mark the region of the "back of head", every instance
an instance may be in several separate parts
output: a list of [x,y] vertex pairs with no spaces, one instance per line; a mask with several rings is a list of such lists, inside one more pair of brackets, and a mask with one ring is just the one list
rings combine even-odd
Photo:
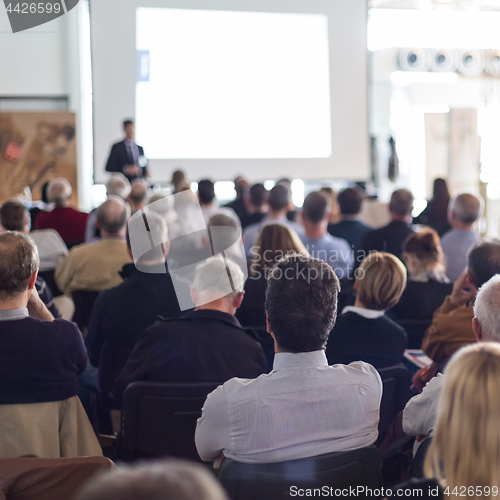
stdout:
[[212,203],[215,197],[214,183],[208,179],[203,179],[198,182],[198,193],[199,199],[202,204],[207,204]]
[[227,215],[222,213],[218,213],[209,218],[208,225],[209,226],[228,227],[237,229],[238,227],[236,221],[231,217]]
[[129,199],[133,204],[137,206],[141,206],[145,204],[147,196],[147,192],[148,188],[147,184],[141,179],[136,179],[138,180],[133,181],[131,185],[131,190],[129,195]]
[[337,199],[340,209],[341,215],[356,215],[360,213],[363,199],[361,195],[360,190],[355,188],[345,188],[338,193]]
[[177,170],[173,172],[171,180],[171,184],[173,185],[175,190],[180,184],[182,184],[186,183],[186,176],[183,170]]
[[266,201],[267,191],[262,183],[258,183],[251,186],[248,192],[249,194],[249,198],[250,204],[255,208],[259,208],[263,206]]
[[482,213],[483,203],[481,199],[471,194],[464,193],[457,196],[452,202],[451,207],[452,213],[457,220],[462,224],[466,225],[470,225],[476,222]]
[[406,189],[396,189],[392,194],[389,207],[391,212],[400,217],[409,217],[412,211],[414,198],[412,192]]
[[249,183],[246,179],[240,176],[237,176],[234,181],[235,189],[237,196],[237,198],[242,198],[247,187]]
[[403,243],[403,253],[409,254],[414,256],[421,262],[429,267],[434,267],[443,262],[443,254],[440,243],[440,238],[436,231],[431,228],[425,228],[422,231],[411,233]]
[[28,236],[18,232],[6,232],[0,235],[0,300],[6,300],[17,297],[26,290],[30,279],[34,272],[38,270],[39,264],[38,250],[32,240]]
[[441,178],[435,178],[433,185],[433,193],[431,202],[435,213],[439,216],[446,217],[450,200],[450,195],[448,187],[445,179]]
[[7,200],[0,208],[0,224],[6,231],[17,231],[22,232],[29,229],[30,219],[29,213],[26,207],[20,202],[16,200]]
[[268,198],[268,204],[271,209],[276,212],[280,212],[284,210],[288,207],[289,203],[289,195],[290,197],[289,189],[285,186],[281,184],[278,184],[273,187],[269,193]]
[[395,306],[398,302],[406,286],[407,275],[405,266],[398,258],[391,254],[384,252],[371,252],[363,261],[357,272],[357,298],[366,308],[380,311],[387,310]]
[[489,242],[484,241],[477,244],[471,249],[468,255],[468,264],[467,268],[472,282],[478,289],[492,277],[497,274],[500,274],[500,241],[497,240]]
[[97,222],[102,232],[111,235],[117,235],[123,233],[128,219],[130,215],[130,210],[127,204],[118,196],[109,196],[105,202],[99,206],[96,213],[97,217]]
[[460,349],[452,358],[445,370],[444,388],[440,397],[440,405],[432,443],[426,457],[425,470],[426,476],[445,480],[451,491],[456,487],[487,487],[498,486],[500,482],[500,427],[497,422],[500,411],[500,348],[499,343],[480,343]]
[[[150,234],[154,235],[154,241],[164,243],[168,242],[168,229],[164,218],[160,215],[153,211],[148,211],[146,215],[138,212],[131,217],[128,222],[126,234],[127,245],[130,249],[135,248],[143,248],[142,242],[138,242],[137,246],[132,244],[131,239],[135,239],[147,237],[149,241],[149,235],[145,235],[144,230],[146,229]],[[158,263],[164,261],[164,252],[162,246],[158,245],[140,256],[134,255],[138,268],[141,264],[148,263]],[[151,248],[148,240],[148,247]]]
[[71,197],[72,193],[72,189],[70,184],[66,179],[61,177],[52,180],[49,184],[47,190],[47,196],[50,203],[54,203],[57,207],[64,206],[68,202]]
[[481,327],[481,332],[484,340],[489,341],[500,342],[500,274],[497,274],[481,286],[476,297],[474,305],[474,315],[477,319]]
[[130,194],[131,188],[130,182],[128,180],[123,174],[119,173],[115,173],[110,177],[106,183],[106,190],[107,196],[118,196],[125,200],[128,196]]
[[116,471],[105,473],[89,483],[78,496],[76,500],[199,500],[227,500],[227,496],[215,479],[205,468],[197,464],[172,460],[141,465],[122,467]]
[[304,219],[314,224],[318,224],[324,221],[327,217],[330,209],[329,202],[327,196],[319,191],[315,191],[307,195],[304,201],[302,212]]
[[266,292],[266,310],[270,327],[280,348],[285,351],[297,353],[320,350],[325,348],[329,334],[335,323],[337,308],[337,298],[340,291],[340,283],[332,268],[324,261],[297,254],[291,254],[278,262],[269,273],[268,284]]

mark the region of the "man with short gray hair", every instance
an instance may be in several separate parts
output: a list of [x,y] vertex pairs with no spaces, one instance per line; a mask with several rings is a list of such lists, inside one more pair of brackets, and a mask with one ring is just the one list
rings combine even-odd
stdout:
[[483,208],[483,201],[479,197],[466,193],[462,193],[450,202],[450,207],[448,215],[448,219],[452,229],[444,234],[441,240],[441,246],[445,257],[446,271],[448,278],[452,281],[456,281],[464,270],[467,264],[467,255],[469,250],[479,239],[478,232],[474,229],[474,225],[482,214]]
[[124,368],[114,384],[114,397],[120,403],[125,389],[131,382],[138,381],[165,382],[224,382],[234,377],[254,378],[267,371],[267,363],[261,346],[254,336],[254,331],[243,328],[234,315],[243,298],[244,275],[242,271],[234,262],[215,256],[198,265],[191,293],[196,309],[176,319],[161,319],[141,334]]
[[81,334],[74,323],[54,318],[41,301],[35,290],[39,261],[36,247],[28,236],[17,232],[7,232],[0,235],[0,380],[5,381],[0,387],[0,404],[19,404],[58,401],[75,396],[78,392],[78,383],[77,376],[84,371],[87,361],[86,353]]

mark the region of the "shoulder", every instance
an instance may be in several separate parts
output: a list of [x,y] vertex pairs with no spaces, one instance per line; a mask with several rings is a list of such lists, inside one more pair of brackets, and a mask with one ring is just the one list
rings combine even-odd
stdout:
[[41,329],[48,333],[52,334],[56,336],[60,336],[64,337],[68,335],[79,336],[81,335],[77,325],[73,322],[58,318],[57,318],[52,321],[45,321],[37,320],[39,329]]
[[374,366],[368,363],[361,361],[356,361],[349,364],[350,365],[345,365],[347,373],[355,379],[368,384],[376,386],[382,390],[382,383],[380,375]]

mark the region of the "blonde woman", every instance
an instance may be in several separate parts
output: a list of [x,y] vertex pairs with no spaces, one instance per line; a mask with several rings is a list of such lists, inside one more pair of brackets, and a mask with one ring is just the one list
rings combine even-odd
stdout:
[[376,369],[394,365],[402,361],[404,352],[407,346],[407,335],[404,329],[385,315],[385,311],[395,306],[398,302],[406,286],[406,268],[398,258],[391,254],[383,252],[373,252],[366,257],[357,271],[354,287],[356,298],[354,306],[345,307],[338,319],[328,341],[326,352],[330,364],[348,364],[354,361],[363,361],[371,363]]
[[265,293],[267,282],[267,275],[276,262],[291,252],[295,252],[308,256],[308,252],[293,229],[282,224],[276,223],[264,226],[258,235],[253,258],[250,263],[249,275],[245,287],[245,295],[242,304],[235,315],[243,326],[265,326]]

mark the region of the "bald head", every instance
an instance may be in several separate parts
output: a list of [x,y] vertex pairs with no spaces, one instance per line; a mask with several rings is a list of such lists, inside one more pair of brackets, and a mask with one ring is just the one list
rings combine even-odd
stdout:
[[72,190],[71,186],[68,181],[64,178],[60,177],[55,179],[50,182],[47,188],[47,195],[49,202],[54,203],[58,207],[66,206],[68,204],[72,194]]
[[144,207],[146,201],[147,195],[148,185],[142,180],[137,180],[132,182],[131,187],[130,196],[129,194],[129,199],[131,203],[136,209],[140,209]]
[[457,196],[451,203],[450,223],[454,229],[464,229],[471,228],[481,215],[483,204],[481,199],[469,193],[464,193]]
[[130,210],[127,204],[118,196],[110,196],[103,204],[98,207],[97,212],[97,222],[103,236],[125,236],[126,223],[130,215]]

